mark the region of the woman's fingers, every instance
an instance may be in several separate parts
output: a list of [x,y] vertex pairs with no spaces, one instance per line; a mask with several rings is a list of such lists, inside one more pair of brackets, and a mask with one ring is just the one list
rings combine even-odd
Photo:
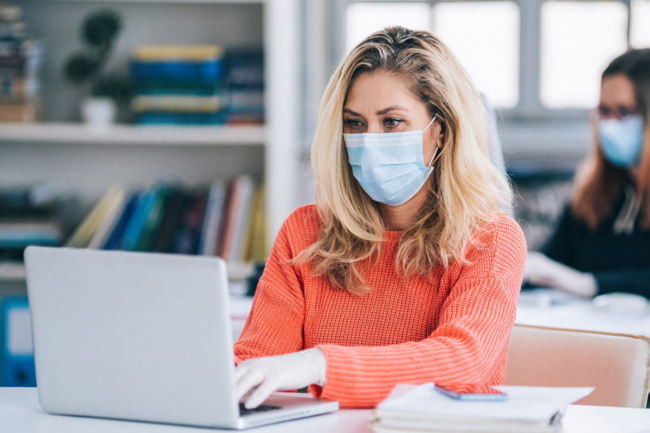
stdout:
[[261,384],[264,380],[264,375],[262,371],[255,369],[250,369],[247,374],[241,377],[238,381],[236,385],[236,397],[239,402],[245,394],[253,388]]
[[257,407],[265,401],[271,394],[277,390],[277,381],[272,379],[268,379],[259,386],[255,390],[250,397],[245,400],[245,407],[248,409],[253,409]]

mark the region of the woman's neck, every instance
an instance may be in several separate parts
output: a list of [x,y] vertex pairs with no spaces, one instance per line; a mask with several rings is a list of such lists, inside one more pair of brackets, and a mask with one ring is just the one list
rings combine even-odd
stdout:
[[392,206],[381,204],[380,205],[381,212],[384,223],[387,230],[404,230],[410,226],[415,220],[429,193],[428,188],[425,186],[418,191],[411,199],[402,205]]

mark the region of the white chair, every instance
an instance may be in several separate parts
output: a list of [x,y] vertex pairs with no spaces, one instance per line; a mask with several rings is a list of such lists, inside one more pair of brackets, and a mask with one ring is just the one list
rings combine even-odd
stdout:
[[637,336],[520,325],[514,325],[510,340],[505,385],[542,386],[592,386],[596,388],[592,394],[578,402],[577,404],[645,408],[648,396],[650,356],[650,339]]

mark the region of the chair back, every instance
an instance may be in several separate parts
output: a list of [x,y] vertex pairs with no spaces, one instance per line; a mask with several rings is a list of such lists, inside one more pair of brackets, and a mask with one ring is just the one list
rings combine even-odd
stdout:
[[595,387],[595,391],[577,404],[645,408],[648,396],[650,357],[650,339],[631,335],[572,330],[521,325],[514,325],[510,339],[505,384],[510,385],[535,386],[559,386],[574,387],[591,386]]

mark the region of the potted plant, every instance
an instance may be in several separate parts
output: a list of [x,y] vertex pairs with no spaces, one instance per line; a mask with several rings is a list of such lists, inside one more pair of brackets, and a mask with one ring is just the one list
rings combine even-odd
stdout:
[[115,122],[118,105],[128,101],[130,92],[128,79],[116,74],[108,74],[102,73],[102,69],[110,57],[112,49],[119,35],[122,24],[120,15],[116,12],[109,10],[103,10],[91,14],[84,20],[81,30],[82,49],[72,54],[64,65],[64,76],[69,82],[79,85],[90,85],[90,96],[83,101],[81,107],[81,115],[86,123],[93,126],[107,126]]

